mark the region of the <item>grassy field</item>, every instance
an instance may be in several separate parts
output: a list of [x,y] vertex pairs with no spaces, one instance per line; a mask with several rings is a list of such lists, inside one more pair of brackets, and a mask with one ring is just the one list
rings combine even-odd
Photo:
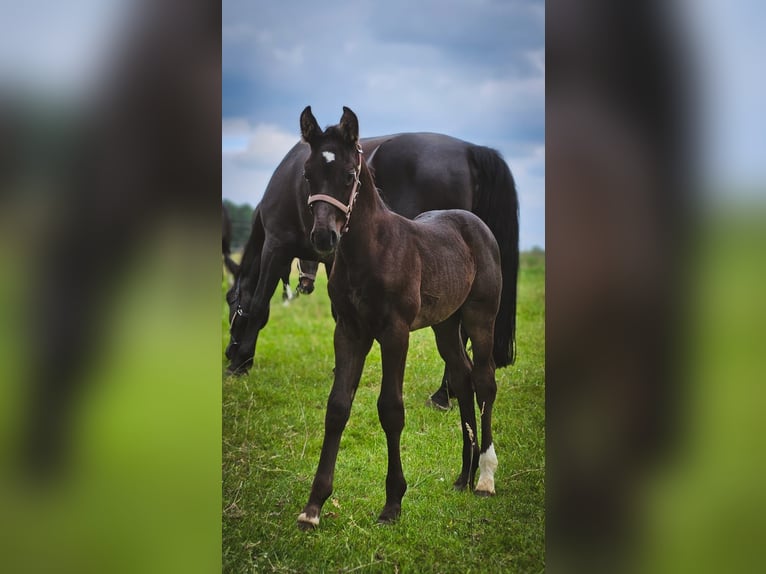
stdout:
[[[260,335],[254,365],[247,377],[225,377],[223,383],[222,563],[224,572],[541,572],[544,568],[544,391],[545,369],[544,340],[544,254],[527,254],[522,257],[519,291],[516,365],[497,371],[498,392],[494,412],[494,438],[499,464],[495,477],[497,496],[484,499],[451,488],[460,468],[460,422],[457,407],[445,413],[425,407],[426,398],[438,387],[443,368],[430,328],[412,333],[404,385],[406,423],[402,438],[402,460],[408,488],[402,504],[402,516],[395,525],[380,526],[375,523],[385,498],[386,447],[376,408],[381,372],[378,344],[369,355],[338,456],[333,495],[324,506],[319,529],[308,533],[298,531],[296,519],[307,499],[321,448],[325,407],[332,381],[333,356],[332,343],[333,324],[322,267],[314,294],[300,297],[288,307],[281,306],[281,289],[274,296],[269,324]],[[222,350],[228,338],[224,301]]]

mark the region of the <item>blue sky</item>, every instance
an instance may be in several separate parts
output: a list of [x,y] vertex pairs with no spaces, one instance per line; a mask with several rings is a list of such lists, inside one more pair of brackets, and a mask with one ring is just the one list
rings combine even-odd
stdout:
[[766,77],[764,59],[766,55],[766,36],[763,31],[766,18],[766,3],[761,0],[682,0],[679,20],[684,27],[690,44],[697,81],[699,102],[699,122],[701,126],[701,176],[706,187],[720,199],[763,197],[766,193],[766,114],[763,110],[766,99]]
[[544,160],[544,1],[456,0],[415,2],[364,0],[332,2],[285,1],[277,3],[223,0],[223,71],[222,196],[238,203],[257,204],[276,165],[299,138],[298,117],[304,106],[310,105],[321,126],[338,123],[344,104],[357,112],[362,137],[407,131],[436,131],[495,148],[503,154],[516,179],[520,202],[520,242],[523,249],[544,245]]
[[[222,196],[255,205],[279,160],[298,138],[298,114],[309,103],[322,126],[338,121],[342,104],[358,112],[362,135],[421,130],[440,131],[500,150],[517,179],[521,203],[521,247],[544,246],[544,1],[466,0],[425,1],[363,0],[332,2],[223,0],[223,81]],[[699,74],[701,174],[710,187],[724,197],[732,191],[752,190],[763,197],[766,184],[766,115],[762,111],[766,95],[766,76],[763,72],[766,37],[762,30],[766,7],[762,0],[677,0],[679,23],[691,39],[691,56]],[[9,4],[0,21],[0,91],[14,85],[28,85],[51,99],[87,94],[92,80],[123,38],[119,32],[136,3],[132,0],[28,0]]]

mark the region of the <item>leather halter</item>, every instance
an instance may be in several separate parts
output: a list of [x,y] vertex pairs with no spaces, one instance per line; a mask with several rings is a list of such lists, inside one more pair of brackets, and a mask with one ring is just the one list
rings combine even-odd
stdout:
[[300,259],[299,258],[297,265],[298,270],[299,274],[299,280],[305,278],[307,278],[311,280],[311,281],[315,281],[316,277],[316,273],[313,274],[307,273],[303,271],[300,263]]
[[341,235],[348,231],[350,221],[351,213],[358,195],[358,191],[360,187],[360,180],[363,150],[359,144],[357,144],[357,151],[359,154],[359,163],[358,168],[354,170],[354,183],[351,192],[348,205],[331,196],[324,194],[309,195],[307,205],[309,206],[318,201],[323,201],[332,205],[344,213],[346,217],[344,226],[341,230]]

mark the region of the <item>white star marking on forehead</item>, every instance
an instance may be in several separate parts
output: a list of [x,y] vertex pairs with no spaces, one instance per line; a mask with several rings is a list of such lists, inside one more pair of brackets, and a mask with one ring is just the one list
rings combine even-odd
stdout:
[[332,163],[335,159],[335,154],[329,151],[325,151],[321,153],[324,157],[327,163]]

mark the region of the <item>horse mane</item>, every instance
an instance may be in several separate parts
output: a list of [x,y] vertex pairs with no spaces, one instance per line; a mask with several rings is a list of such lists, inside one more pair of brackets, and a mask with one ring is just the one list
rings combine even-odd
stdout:
[[265,231],[261,220],[260,207],[260,203],[255,209],[253,213],[251,232],[245,245],[239,267],[239,271],[238,278],[241,280],[247,280],[251,274],[250,270],[253,265],[255,259],[260,256],[265,238]]

